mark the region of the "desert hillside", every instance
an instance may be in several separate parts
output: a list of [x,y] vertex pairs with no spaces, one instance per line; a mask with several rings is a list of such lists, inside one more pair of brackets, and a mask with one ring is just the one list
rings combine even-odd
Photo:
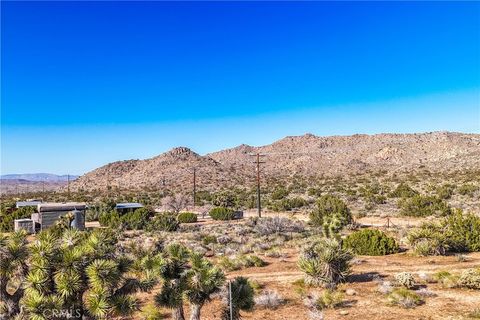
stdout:
[[211,190],[235,186],[251,185],[255,170],[254,158],[252,154],[261,153],[263,163],[261,169],[263,177],[268,180],[285,178],[293,176],[307,178],[322,176],[333,176],[383,171],[391,173],[406,173],[417,170],[428,170],[434,172],[445,172],[480,169],[480,135],[448,132],[432,132],[434,133],[360,135],[321,137],[310,134],[286,137],[269,145],[256,147],[245,145],[212,153],[202,156],[187,148],[179,147],[149,159],[120,161],[108,164],[83,175],[71,184],[74,190],[88,190],[105,189],[109,186],[124,189],[151,188],[190,189],[193,178],[193,170],[195,167],[199,188]]

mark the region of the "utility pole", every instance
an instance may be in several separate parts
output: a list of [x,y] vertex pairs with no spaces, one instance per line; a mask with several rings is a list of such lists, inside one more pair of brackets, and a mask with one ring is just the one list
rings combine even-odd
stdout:
[[194,166],[193,171],[193,206],[195,210],[196,200],[196,169]]
[[67,178],[67,193],[69,200],[70,198],[70,176],[68,173]]
[[264,161],[260,161],[260,157],[262,156],[266,156],[263,154],[257,153],[255,154],[251,154],[251,155],[256,157],[256,162],[255,160],[256,165],[257,181],[257,201],[258,217],[261,217],[261,197],[260,178],[260,164],[266,163]]

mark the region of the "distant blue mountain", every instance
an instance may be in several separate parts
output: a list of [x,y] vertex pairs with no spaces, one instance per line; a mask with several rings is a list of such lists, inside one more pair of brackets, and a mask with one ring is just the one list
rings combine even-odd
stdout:
[[[67,181],[68,179],[68,175],[58,175],[46,173],[28,173],[26,174],[10,174],[2,175],[1,174],[0,179],[11,180],[22,180],[35,181],[56,182]],[[70,175],[70,180],[72,181],[78,178],[80,176],[74,175]]]

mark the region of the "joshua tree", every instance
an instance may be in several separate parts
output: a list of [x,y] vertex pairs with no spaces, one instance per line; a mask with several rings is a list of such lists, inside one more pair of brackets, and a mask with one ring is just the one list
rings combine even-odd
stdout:
[[95,319],[107,319],[114,316],[130,314],[137,309],[137,301],[131,295],[140,290],[146,291],[152,288],[163,266],[163,261],[158,253],[148,253],[142,252],[134,259],[118,253],[115,249],[116,239],[111,233],[100,230],[89,233],[71,229],[65,231],[60,235],[56,232],[42,232],[32,247],[31,267],[26,280],[26,290],[23,302],[27,316],[31,319],[42,319],[52,317],[60,319],[89,317]]
[[26,234],[22,232],[18,232],[8,235],[10,236],[0,235],[0,320],[9,319],[20,312],[19,302],[24,292],[22,285],[17,286],[16,290],[12,293],[7,290],[10,284],[15,283],[22,283],[28,271],[27,261],[28,253]]
[[231,320],[229,319],[237,320],[241,319],[240,311],[250,311],[254,306],[254,292],[247,278],[243,277],[236,277],[231,283],[231,299],[229,293],[229,288],[228,284],[224,292],[224,299],[225,305],[222,314],[222,320]]
[[346,251],[342,249],[341,243],[337,240],[332,238],[333,239],[323,239],[304,250],[298,262],[298,266],[306,275],[305,279],[306,283],[313,285],[321,285],[329,288],[333,288],[340,282],[344,281],[349,273],[350,267],[350,262],[353,257]]
[[183,320],[185,319],[183,307],[183,297],[188,287],[187,266],[189,252],[187,248],[177,243],[173,243],[166,248],[165,263],[162,274],[164,281],[161,292],[156,295],[155,301],[157,305],[172,309],[172,318],[176,320]]
[[186,295],[191,305],[191,313],[190,320],[200,320],[200,315],[201,309],[205,303],[211,299],[211,295],[219,291],[225,281],[225,277],[223,273],[219,268],[215,267],[206,259],[199,254],[192,254],[190,259],[191,267],[187,274],[188,282],[188,288],[186,291]]

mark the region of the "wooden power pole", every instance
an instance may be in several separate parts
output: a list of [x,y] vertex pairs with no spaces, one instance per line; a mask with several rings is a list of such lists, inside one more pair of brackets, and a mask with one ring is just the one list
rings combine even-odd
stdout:
[[196,200],[196,168],[193,168],[193,206],[195,210]]
[[266,156],[264,154],[256,153],[257,154],[252,154],[250,155],[255,156],[256,160],[255,162],[256,164],[256,170],[257,190],[257,203],[258,217],[261,217],[261,197],[260,178],[260,164],[266,163],[264,161],[260,161],[260,157],[262,156]]

